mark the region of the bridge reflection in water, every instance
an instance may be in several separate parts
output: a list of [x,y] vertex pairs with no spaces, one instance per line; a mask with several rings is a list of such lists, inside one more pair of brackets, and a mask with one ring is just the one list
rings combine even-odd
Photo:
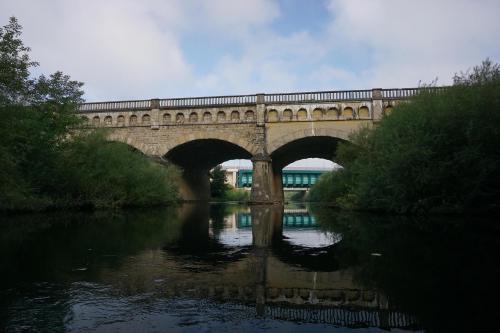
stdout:
[[488,218],[422,218],[339,212],[313,207],[314,219],[306,217],[303,210],[283,210],[272,205],[247,207],[220,205],[184,205],[177,207],[141,210],[54,213],[4,216],[0,228],[0,332],[89,332],[185,331],[252,332],[260,330],[301,331],[331,331],[331,324],[343,327],[362,327],[364,332],[379,332],[383,329],[400,328],[410,331],[421,330],[436,332],[489,331],[481,328],[498,326],[496,309],[489,300],[496,299],[495,287],[499,275],[498,228],[495,220]]
[[[314,323],[323,323],[354,327],[413,328],[417,326],[416,320],[410,315],[391,310],[388,301],[382,292],[362,286],[354,281],[352,267],[340,267],[332,255],[341,238],[334,234],[329,244],[318,247],[306,247],[291,243],[283,235],[287,228],[306,227],[313,229],[316,221],[303,210],[287,211],[275,206],[253,206],[232,213],[212,211],[207,206],[183,205],[180,214],[183,221],[183,230],[179,241],[162,249],[146,252],[132,258],[121,268],[123,274],[111,274],[105,278],[106,282],[134,292],[156,292],[169,297],[208,298],[220,303],[223,308],[256,311],[257,315],[271,318]],[[329,261],[329,265],[314,266],[312,262],[320,260]],[[300,216],[301,224],[286,223]],[[231,235],[221,236],[232,231],[233,241],[225,242]],[[126,279],[116,277],[127,275]],[[240,235],[246,233],[245,238]],[[189,249],[186,244],[191,244]]]

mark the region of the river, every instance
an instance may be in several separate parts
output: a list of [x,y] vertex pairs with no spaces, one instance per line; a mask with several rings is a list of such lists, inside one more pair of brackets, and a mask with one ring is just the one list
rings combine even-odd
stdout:
[[499,228],[488,218],[414,218],[340,212],[321,207],[285,206],[199,205],[184,204],[180,207],[71,213],[67,212],[21,215],[2,217],[0,224],[0,332],[254,332],[258,331],[297,332],[442,332],[477,331],[496,320],[496,307],[489,303],[497,300],[496,283],[500,275],[498,250]]

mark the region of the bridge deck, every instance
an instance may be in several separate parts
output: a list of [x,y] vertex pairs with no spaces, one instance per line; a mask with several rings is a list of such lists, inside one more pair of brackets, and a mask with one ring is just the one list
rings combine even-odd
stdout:
[[78,112],[85,112],[138,110],[178,108],[213,107],[224,106],[237,106],[254,105],[259,103],[266,104],[290,104],[324,102],[355,101],[368,101],[373,99],[398,100],[410,98],[425,89],[435,91],[440,91],[446,87],[422,87],[418,88],[405,88],[361,90],[331,91],[303,92],[242,95],[214,96],[202,97],[173,98],[142,100],[116,101],[83,103],[78,106]]

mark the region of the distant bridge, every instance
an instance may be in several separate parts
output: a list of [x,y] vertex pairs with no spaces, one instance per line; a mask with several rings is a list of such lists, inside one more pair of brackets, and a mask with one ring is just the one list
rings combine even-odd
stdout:
[[[316,170],[294,169],[282,169],[282,182],[284,190],[306,190],[315,184],[320,175],[327,171],[325,170]],[[253,170],[247,169],[240,169],[237,173],[236,187],[241,188],[250,188],[252,185],[253,177],[252,176]]]
[[430,88],[384,89],[310,92],[161,99],[88,103],[80,104],[77,112],[86,122],[85,128],[109,128],[109,139],[126,143],[155,159],[168,161],[183,168],[183,181],[181,185],[181,196],[187,200],[209,200],[209,184],[208,171],[222,162],[233,159],[252,159],[253,171],[251,201],[258,203],[283,202],[283,181],[282,168],[297,160],[307,158],[321,158],[333,160],[338,142],[349,140],[350,133],[364,126],[371,126],[391,112],[394,105],[417,94],[423,89],[441,90],[445,87]]
[[[301,228],[316,227],[316,221],[313,215],[309,214],[307,210],[303,209],[291,210],[285,209],[283,215],[282,221],[285,228]],[[252,218],[250,212],[238,212],[236,215],[236,222],[238,228],[248,228],[252,226]]]

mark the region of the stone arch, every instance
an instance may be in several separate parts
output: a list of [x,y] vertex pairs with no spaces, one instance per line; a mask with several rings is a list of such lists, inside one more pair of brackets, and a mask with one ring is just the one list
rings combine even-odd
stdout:
[[245,120],[248,121],[254,121],[255,119],[255,114],[253,110],[247,110],[245,113]]
[[185,119],[185,117],[183,113],[177,113],[176,116],[176,123],[183,123]]
[[195,112],[191,112],[189,116],[189,122],[192,123],[197,123],[198,121],[198,114]]
[[307,110],[303,108],[300,108],[297,112],[297,120],[307,120]]
[[223,111],[218,111],[216,116],[217,118],[217,122],[225,122],[226,120],[226,113]]
[[163,124],[167,124],[171,122],[172,121],[172,117],[170,113],[164,113],[163,116]]
[[81,116],[80,118],[82,122],[82,125],[88,125],[90,122],[89,118],[86,116]]
[[354,119],[355,117],[354,111],[352,107],[348,106],[346,107],[344,107],[342,111],[342,118],[345,119]]
[[358,111],[358,117],[361,119],[368,119],[370,118],[370,114],[369,109],[367,106],[361,106]]
[[100,124],[100,117],[98,116],[94,116],[92,120],[92,125],[95,126],[99,126]]
[[108,115],[108,117],[107,115],[104,119],[104,122],[105,126],[111,126],[112,124],[112,117]]
[[113,141],[120,142],[126,144],[132,148],[146,155],[155,155],[156,152],[151,149],[151,147],[146,144],[141,140],[138,140],[132,136],[127,135],[120,131],[110,131],[106,136],[107,141]]
[[327,118],[330,119],[338,119],[340,116],[340,112],[338,108],[336,107],[332,107],[328,109],[327,114]]
[[324,109],[320,108],[315,108],[313,111],[312,118],[315,120],[319,120],[323,119],[324,115]]
[[240,113],[236,110],[235,110],[231,112],[231,121],[235,122],[239,122],[240,120]]
[[135,115],[131,115],[129,119],[129,124],[132,125],[137,125],[137,116]]
[[291,121],[293,118],[293,113],[291,109],[285,109],[283,112],[282,120],[285,121]]
[[141,123],[144,125],[150,125],[151,123],[151,118],[149,114],[144,114],[141,119]]
[[386,115],[386,116],[391,114],[393,110],[393,106],[391,105],[387,105],[384,109],[384,115]]
[[120,126],[124,126],[125,122],[125,117],[123,115],[119,115],[117,118],[117,125]]
[[268,151],[272,164],[272,188],[271,193],[275,201],[284,201],[283,182],[283,168],[291,163],[302,159],[311,158],[320,158],[334,161],[337,150],[338,143],[344,140],[342,137],[348,136],[341,131],[328,128],[315,128],[316,126],[308,130],[301,130],[295,131],[273,141],[268,146]]
[[216,131],[210,131],[202,133],[193,133],[187,136],[181,136],[174,140],[168,142],[167,151],[159,152],[162,157],[182,169],[182,174],[179,183],[179,188],[180,196],[185,200],[209,200],[210,194],[209,170],[219,164],[232,159],[250,159],[254,154],[256,149],[243,139],[232,133],[219,133]]
[[212,115],[209,111],[203,113],[203,121],[204,123],[208,123],[212,121]]
[[279,121],[279,118],[277,110],[273,109],[272,109],[267,112],[267,121],[271,122],[275,122]]
[[349,132],[344,130],[325,127],[326,128],[319,128],[315,127],[310,129],[304,130],[303,129],[294,131],[276,139],[270,142],[267,147],[268,149],[268,153],[271,154],[276,150],[288,143],[296,140],[305,138],[318,136],[329,137],[340,139],[345,141],[349,141]]
[[193,133],[188,136],[180,136],[175,139],[171,140],[163,147],[163,151],[158,152],[159,155],[164,156],[169,156],[170,152],[177,147],[191,142],[207,140],[213,140],[226,142],[237,146],[250,154],[249,156],[256,154],[260,149],[252,143],[237,134],[220,133],[216,131],[210,131],[212,132]]

